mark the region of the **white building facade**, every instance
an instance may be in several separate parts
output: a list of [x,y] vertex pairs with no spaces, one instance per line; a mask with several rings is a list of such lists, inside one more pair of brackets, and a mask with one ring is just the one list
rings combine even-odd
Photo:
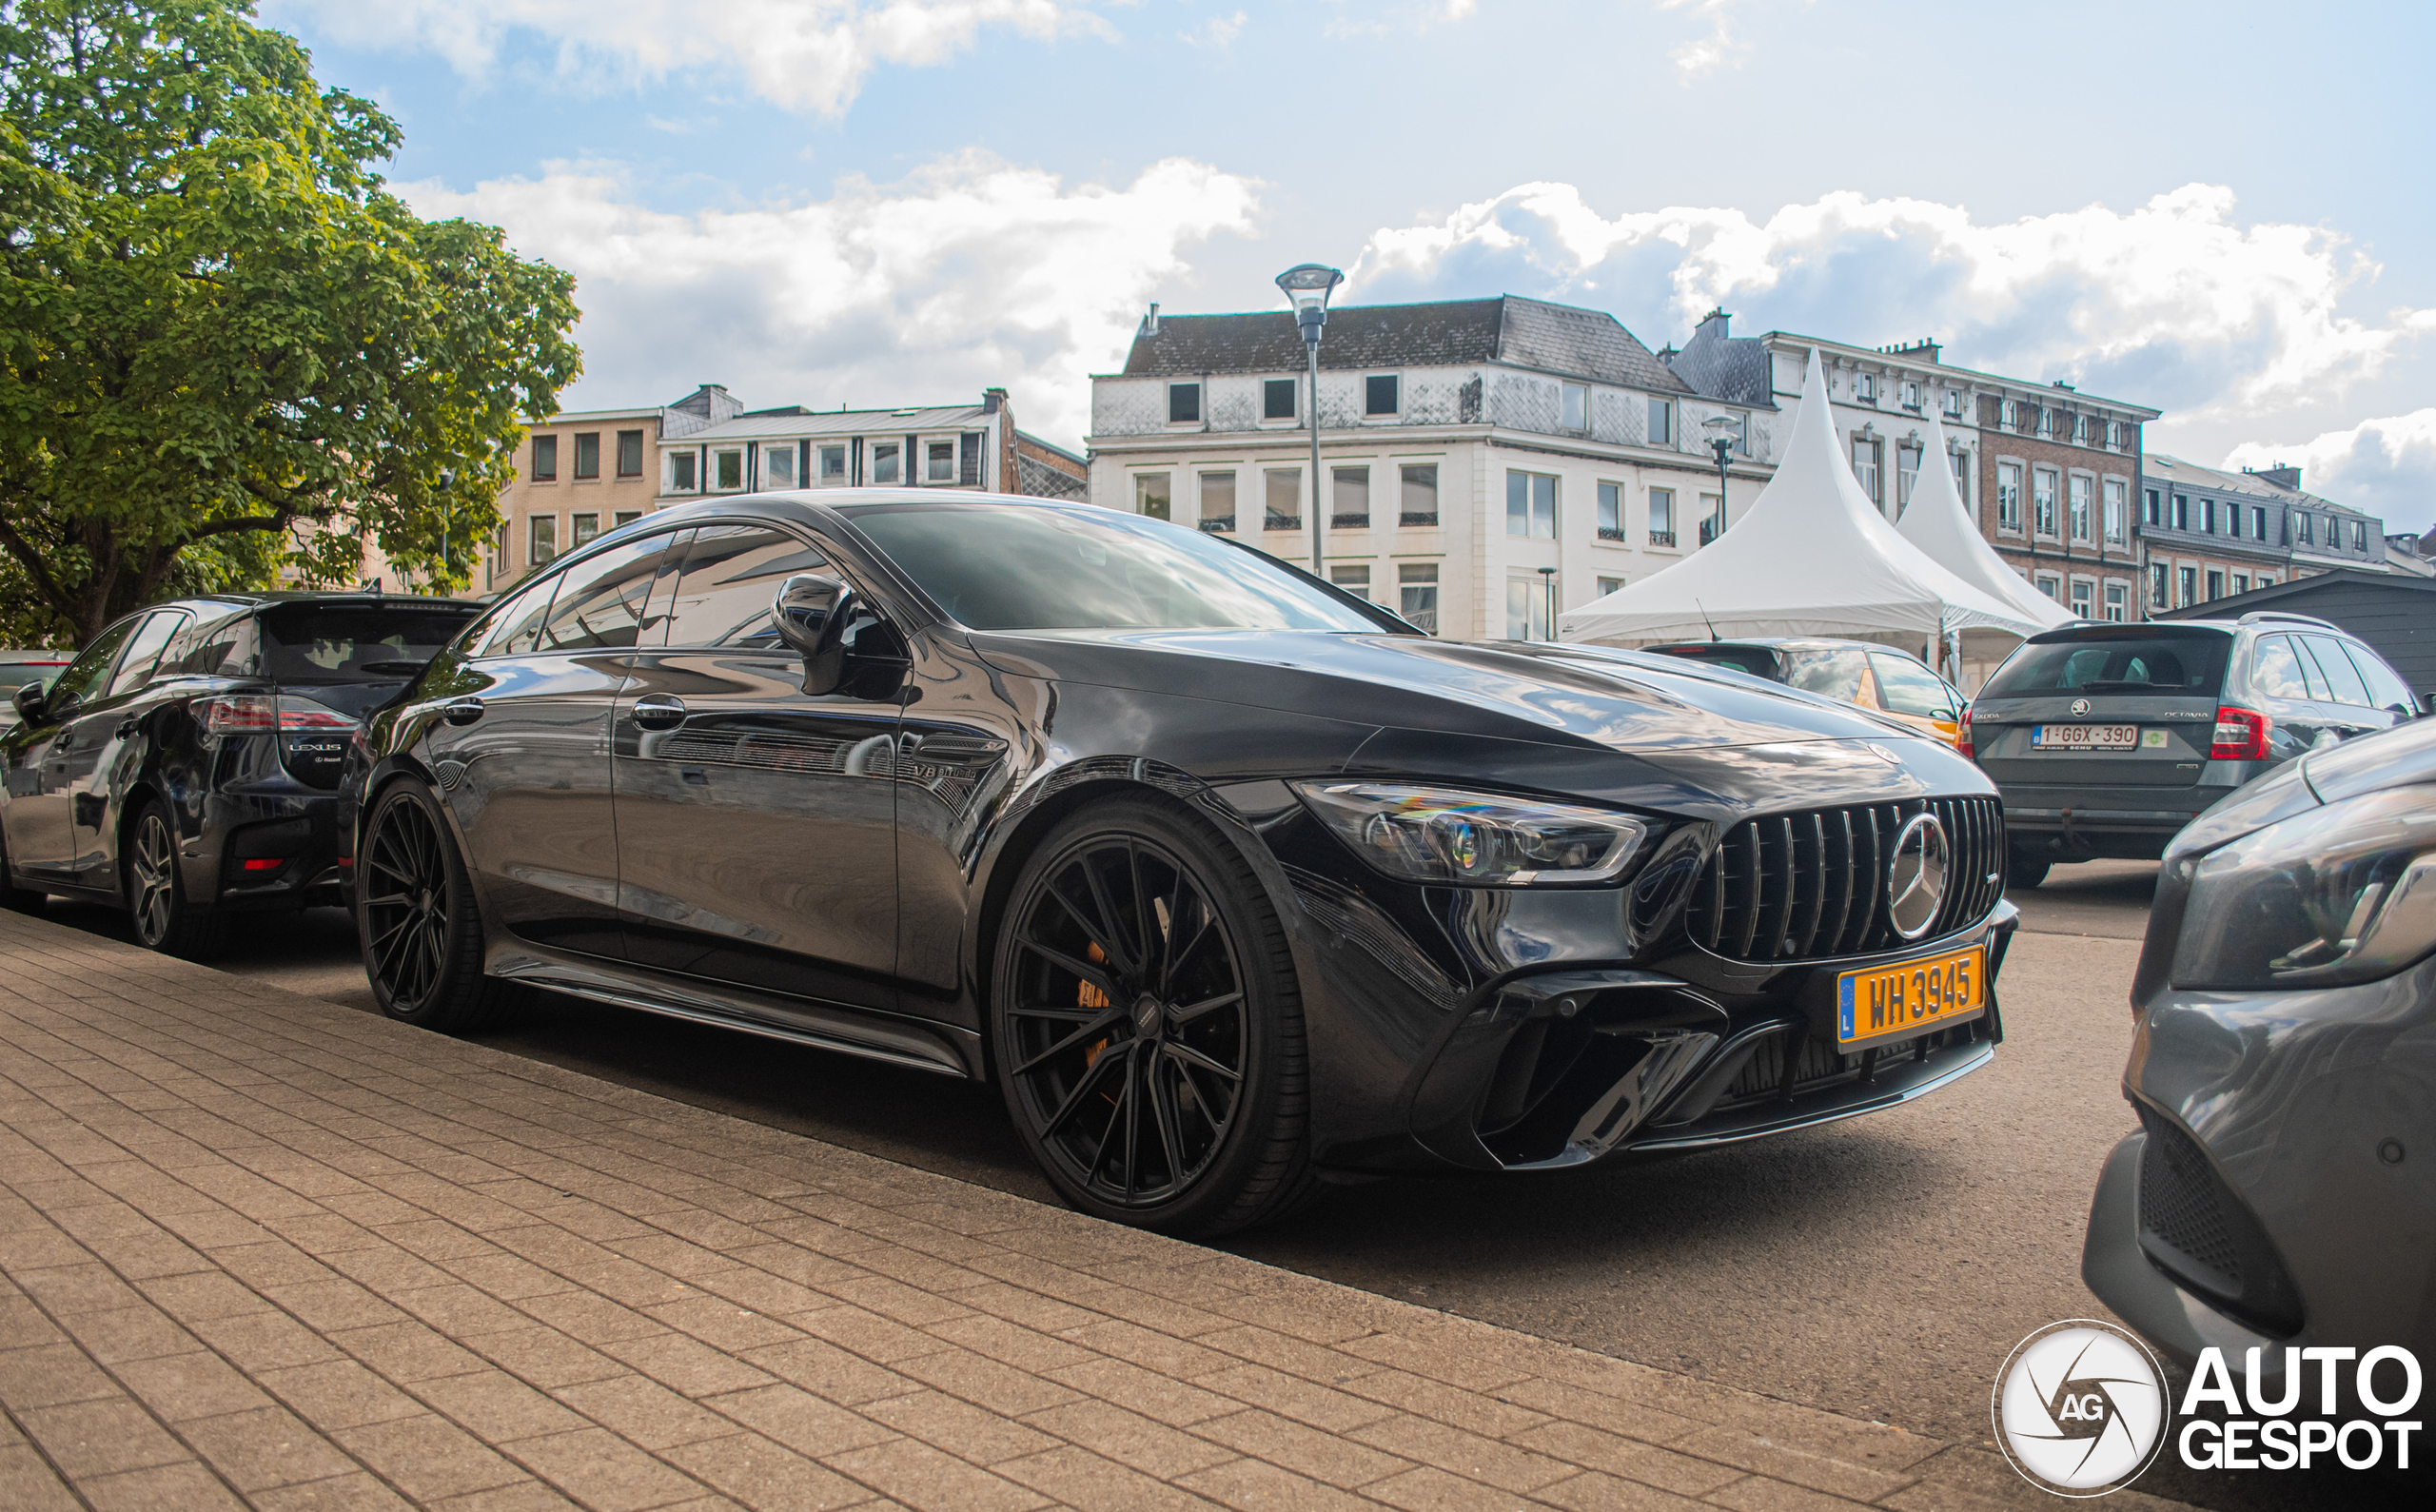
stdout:
[[1084,460],[1018,431],[1004,389],[990,389],[978,404],[812,412],[799,406],[696,415],[672,411],[658,437],[657,508],[723,494],[848,487],[934,487],[1077,499],[1084,493]]
[[[1420,304],[1355,306],[1331,311],[1320,355],[1322,557],[1329,579],[1450,638],[1549,638],[1552,617],[1657,571],[1698,546],[1704,522],[1751,501],[1771,468],[1779,417],[1763,409],[1700,398],[1608,314],[1512,297]],[[1311,559],[1310,391],[1305,349],[1287,312],[1160,317],[1155,308],[1137,332],[1124,372],[1094,377],[1089,494],[1093,502],[1227,534],[1306,568]],[[1707,440],[1720,435],[1731,442],[1724,486]]]

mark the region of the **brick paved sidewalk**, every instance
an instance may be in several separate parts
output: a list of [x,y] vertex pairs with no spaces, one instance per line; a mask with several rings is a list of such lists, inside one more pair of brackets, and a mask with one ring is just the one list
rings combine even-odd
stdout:
[[2052,1506],[1985,1448],[1944,1443],[1580,1351],[1088,1219],[24,918],[0,913],[0,1498],[5,1507],[685,1507],[1150,1508],[1169,1506],[1603,1509]]

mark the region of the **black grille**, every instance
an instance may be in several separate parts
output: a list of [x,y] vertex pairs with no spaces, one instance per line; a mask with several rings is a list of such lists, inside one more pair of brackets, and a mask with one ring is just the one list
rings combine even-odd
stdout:
[[2204,1153],[2182,1129],[2143,1109],[2149,1139],[2141,1163],[2138,1197],[2140,1227],[2145,1235],[2175,1251],[2185,1269],[2198,1268],[2195,1279],[2219,1295],[2240,1296],[2243,1279],[2242,1252],[2229,1222],[2217,1179]]
[[1905,945],[1886,914],[1884,878],[1893,845],[1903,825],[1925,809],[1937,815],[1951,848],[1948,891],[1936,918],[1921,939],[1937,937],[1972,924],[1992,912],[2001,895],[2006,843],[1999,799],[1976,796],[1937,798],[1801,813],[1747,820],[1732,828],[1700,873],[1687,913],[1687,927],[1696,942],[1722,955],[1751,961],[1785,961],[1875,952]]

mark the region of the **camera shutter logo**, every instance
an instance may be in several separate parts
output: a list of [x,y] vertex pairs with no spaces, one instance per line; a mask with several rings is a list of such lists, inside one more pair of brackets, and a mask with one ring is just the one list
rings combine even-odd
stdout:
[[1920,938],[1934,924],[1945,896],[1950,870],[1950,848],[1943,825],[1935,814],[1924,812],[1914,816],[1898,832],[1887,868],[1886,892],[1890,919],[1898,934],[1907,941]]
[[1996,1440],[2009,1462],[2030,1483],[2061,1497],[2099,1497],[2130,1483],[2153,1463],[2168,1438],[2171,1411],[2163,1370],[2143,1343],[2104,1322],[2075,1319],[2048,1325],[2016,1345],[1999,1372],[1991,1406]]
[[2092,703],[2087,697],[2074,699],[2069,708],[2071,713],[2074,717],[2087,717],[2092,711]]

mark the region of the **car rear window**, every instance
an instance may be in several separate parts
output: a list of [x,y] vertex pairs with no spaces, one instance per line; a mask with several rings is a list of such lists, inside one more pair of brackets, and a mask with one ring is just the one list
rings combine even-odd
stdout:
[[2232,637],[2217,630],[2175,635],[2145,632],[2126,636],[2086,635],[2056,640],[2033,640],[2024,645],[1997,670],[1978,696],[1984,699],[2077,693],[2159,694],[2217,696],[2221,689]]
[[1720,645],[1698,646],[1651,648],[1668,656],[1726,667],[1766,679],[1776,680],[1777,669],[1775,653],[1762,647]]
[[264,644],[264,674],[284,684],[306,685],[403,680],[454,638],[480,611],[481,606],[443,607],[423,603],[291,603],[264,610],[260,617]]

